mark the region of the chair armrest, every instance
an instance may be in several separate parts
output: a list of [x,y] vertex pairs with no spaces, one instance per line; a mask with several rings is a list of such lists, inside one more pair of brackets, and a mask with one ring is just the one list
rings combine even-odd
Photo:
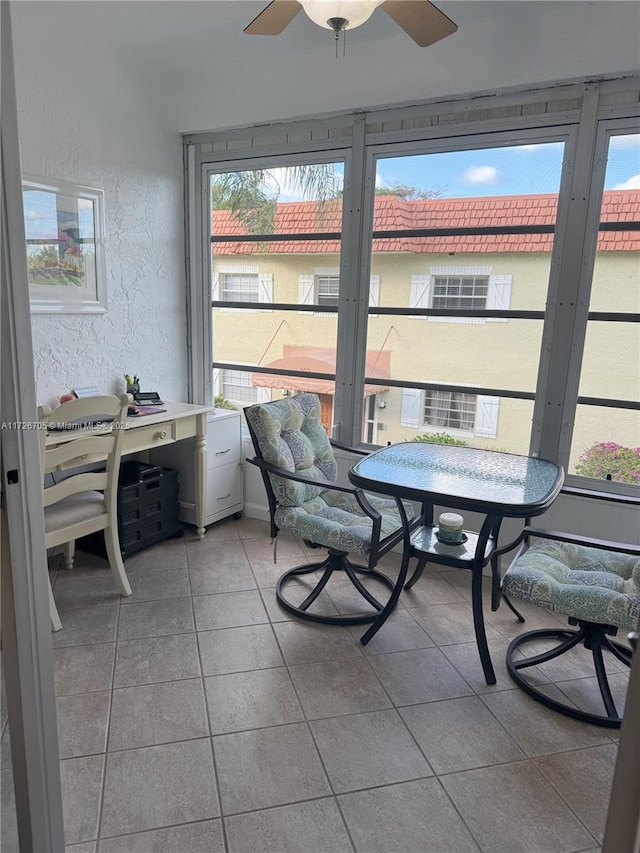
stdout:
[[247,457],[246,461],[271,474],[321,488],[333,489],[339,491],[350,493],[355,495],[358,490],[355,486],[334,481],[317,480],[304,475],[281,468],[256,457],[252,458]]
[[370,454],[367,451],[361,450],[338,442],[332,439],[329,439],[331,446],[340,450],[345,451],[357,455],[362,456],[366,456]]
[[364,492],[351,484],[339,483],[335,481],[327,481],[317,480],[304,475],[281,468],[256,457],[251,458],[247,457],[246,461],[258,467],[265,472],[288,479],[325,489],[348,493],[354,496],[363,510],[374,522],[374,533],[378,536],[382,517],[380,513],[369,503]]
[[540,528],[528,526],[523,529],[524,536],[528,536],[549,539],[553,541],[563,542],[581,545],[588,547],[599,548],[605,550],[640,556],[640,544],[637,545],[593,538],[584,536]]

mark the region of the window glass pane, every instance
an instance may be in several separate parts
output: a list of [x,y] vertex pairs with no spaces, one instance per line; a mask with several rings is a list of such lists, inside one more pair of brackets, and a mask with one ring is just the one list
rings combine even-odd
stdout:
[[[337,306],[340,283],[340,242],[342,211],[343,163],[336,163],[222,173],[211,176],[212,220],[211,262],[213,309],[214,394],[218,405],[242,406],[307,391],[321,395],[324,424],[331,430],[335,389],[337,318],[335,311],[323,312],[319,308]],[[304,307],[308,310],[272,310],[275,303]],[[251,371],[251,366],[294,372],[273,374]],[[291,234],[291,238],[269,240],[264,238],[278,234]],[[236,241],[215,238],[228,236],[255,237]],[[291,239],[294,234],[305,234],[304,240]],[[224,307],[225,302],[237,303],[235,307]],[[233,364],[235,369],[218,366],[222,364]],[[320,379],[307,374],[321,374]]]
[[[380,393],[380,401],[388,403],[378,415],[383,426],[378,443],[411,438],[410,431],[444,432],[465,442],[526,453],[530,445],[532,401],[483,395],[482,389],[535,393],[539,364],[544,312],[546,303],[564,147],[562,142],[544,143],[380,158],[377,163],[371,259],[372,280],[377,280],[376,297],[370,309],[367,350],[384,354],[389,378],[401,381],[431,382],[478,387],[480,392],[422,391],[412,400],[419,414],[403,422],[402,409],[410,405],[409,395],[396,388]],[[541,318],[467,317],[454,313],[467,310],[540,311]],[[411,309],[437,309],[455,312],[446,316],[410,315]],[[375,309],[387,307],[407,309],[407,315],[382,315]]]
[[445,392],[424,391],[414,388],[380,387],[366,385],[362,437],[364,443],[377,445],[416,440],[468,445],[521,454],[528,453],[534,401],[508,398],[498,398],[487,395],[474,395]]
[[640,486],[640,411],[626,409],[606,408],[595,406],[577,405],[576,415],[571,456],[569,466],[569,473],[600,479],[630,483]]
[[[589,311],[637,314],[640,310],[640,231],[630,229],[626,223],[640,223],[640,134],[613,135],[609,142],[605,187],[600,214],[600,228],[590,296]],[[579,475],[616,481],[638,483],[640,464],[640,413],[634,409],[580,405],[577,409],[568,471]],[[640,400],[640,325],[629,316],[629,322],[588,321],[579,387],[579,396],[625,401],[637,405]]]
[[[334,162],[228,172],[212,175],[210,183],[212,214],[212,235],[217,236],[267,235],[292,233],[313,234],[319,232],[341,234],[341,201],[343,186],[343,164]],[[249,247],[246,243],[233,243],[229,242],[227,248],[237,247],[243,255]]]
[[640,324],[634,323],[588,321],[583,359],[579,395],[584,396],[640,401]]

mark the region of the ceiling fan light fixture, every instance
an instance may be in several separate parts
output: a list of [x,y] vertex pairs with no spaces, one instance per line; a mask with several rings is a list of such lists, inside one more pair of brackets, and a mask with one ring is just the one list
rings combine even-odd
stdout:
[[306,14],[313,22],[327,29],[336,31],[335,20],[341,19],[347,22],[341,29],[352,29],[366,22],[371,16],[374,10],[382,4],[383,0],[299,0]]

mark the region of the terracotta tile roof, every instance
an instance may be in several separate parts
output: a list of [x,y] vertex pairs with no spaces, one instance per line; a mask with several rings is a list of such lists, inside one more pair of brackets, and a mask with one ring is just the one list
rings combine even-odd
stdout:
[[[377,196],[375,204],[374,231],[388,231],[424,228],[461,228],[516,225],[553,225],[556,217],[557,194],[409,200],[394,196]],[[373,240],[373,252],[447,253],[550,252],[553,241],[553,234],[486,235],[382,238]],[[338,232],[341,228],[342,201],[328,202],[319,212],[315,202],[285,202],[277,204],[275,233],[285,235],[289,233],[313,234]],[[640,221],[640,190],[604,192],[601,222]],[[338,240],[284,240],[268,244],[272,254],[327,254],[340,252],[340,245]],[[597,248],[602,251],[621,251],[640,250],[640,231],[600,232]],[[246,228],[225,209],[212,212],[213,235],[240,235],[248,233]],[[221,242],[213,244],[215,255],[243,255],[264,252],[264,244]]]

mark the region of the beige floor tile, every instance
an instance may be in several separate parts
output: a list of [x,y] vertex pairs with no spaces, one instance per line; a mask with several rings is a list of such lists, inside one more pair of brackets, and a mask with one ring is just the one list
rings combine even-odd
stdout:
[[358,853],[475,853],[478,848],[436,778],[416,781],[338,796],[338,800]]
[[3,853],[19,853],[17,822],[12,771],[8,769],[3,769],[0,773],[0,848]]
[[195,565],[190,564],[189,572],[191,587],[191,592],[193,596],[251,590],[256,588],[256,583],[248,562],[227,565],[224,561],[212,560],[211,564]]
[[101,830],[101,836],[113,836],[190,822],[205,820],[219,816],[215,777],[210,740],[207,738],[111,753],[107,757]]
[[[300,562],[304,562],[306,558],[324,560],[327,552],[323,549],[308,549],[298,541],[296,537],[288,534],[279,533],[277,537],[276,555],[278,560],[282,558],[300,559]],[[243,539],[242,544],[248,558],[251,563],[273,559],[273,546],[268,535],[262,538]],[[315,557],[318,553],[321,557]]]
[[198,677],[200,673],[196,638],[196,634],[179,634],[179,635],[122,641],[117,644],[114,687],[121,687]]
[[187,559],[189,568],[222,566],[229,570],[233,567],[248,567],[248,560],[241,541],[237,537],[231,540],[219,540],[205,536],[204,540],[186,540]]
[[[232,540],[236,540],[240,538],[240,529],[239,522],[231,517],[228,517],[220,521],[213,523],[206,528],[205,539],[210,542],[219,542]],[[194,529],[194,536],[190,538],[196,538]]]
[[119,604],[122,598],[117,590],[114,579],[110,571],[104,570],[87,571],[75,569],[71,571],[63,571],[59,572],[53,589],[55,602],[60,612],[62,622],[64,627],[64,620],[63,611],[79,608],[92,607],[98,605],[108,605]]
[[[513,690],[481,696],[482,700],[522,748],[530,757],[605,743],[609,740],[605,732],[597,727],[573,720],[547,708],[527,695],[521,690]],[[550,689],[551,698],[561,698],[556,691]]]
[[[401,601],[407,609],[412,609],[443,604],[462,602],[464,598],[458,590],[448,582],[449,574],[430,572],[425,571],[418,582],[409,590],[402,590]],[[467,581],[470,586],[470,573],[464,573],[468,575]]]
[[[440,645],[457,644],[474,641],[475,635],[471,606],[469,602],[461,601],[457,603],[437,605],[413,609],[412,613],[436,644]],[[485,610],[485,628],[487,640],[498,638],[502,635],[493,624]]]
[[[317,551],[317,559],[306,559],[300,552],[292,557],[285,557],[279,554],[276,564],[273,560],[272,553],[264,552],[260,558],[252,558],[251,567],[257,584],[260,589],[275,587],[281,576],[289,570],[324,560],[326,553]],[[294,580],[289,581],[287,585],[287,597],[290,589],[295,592],[295,584],[305,587],[312,581],[309,591],[316,582],[316,576],[312,574],[305,574]]]
[[483,671],[476,642],[443,646],[442,651],[476,693],[489,693],[507,690],[516,689],[517,687],[508,674],[505,661],[507,648],[509,643],[506,639],[501,638],[487,641],[496,677],[496,685],[487,685]]
[[405,705],[459,697],[471,694],[471,689],[439,649],[435,648],[422,649],[370,656],[369,660],[395,705]]
[[[544,777],[530,761],[466,771],[441,777],[441,782],[484,853],[566,853],[591,846],[593,842],[590,836]],[[492,694],[491,698],[509,694]]]
[[334,800],[327,798],[233,816],[225,819],[229,853],[299,853],[303,851],[321,851],[325,853],[352,853],[352,848],[339,811]]
[[[271,622],[294,621],[300,621],[299,617],[284,609],[277,600],[275,588],[263,588],[260,590],[263,601]],[[296,580],[287,585],[285,592],[287,599],[292,605],[297,606],[309,595],[316,583],[315,578],[313,582]],[[337,616],[338,612],[333,602],[324,590],[309,608],[309,612],[320,616]]]
[[328,775],[335,793],[339,793],[401,782],[434,775],[431,769],[396,710],[383,710],[364,714],[311,721],[310,726]]
[[221,820],[210,820],[162,829],[141,832],[131,835],[121,836],[100,840],[100,853],[224,853],[224,845]]
[[259,592],[255,590],[242,591],[192,597],[197,631],[202,631],[267,623],[269,620]]
[[221,675],[205,678],[211,733],[215,735],[302,721],[304,717],[287,669],[283,667]]
[[496,719],[487,709],[478,697],[462,698],[405,707],[400,709],[401,714],[436,773],[441,774],[518,760],[526,757],[524,753]]
[[346,627],[321,625],[310,622],[294,621],[275,623],[274,628],[276,636],[286,662],[289,665],[353,657],[359,657],[361,653],[360,646]]
[[106,690],[111,689],[114,663],[115,643],[108,643],[55,649],[53,653],[55,686],[57,696]]
[[226,735],[213,738],[223,814],[230,814],[264,808],[329,795],[331,791],[312,739],[306,724],[299,723]]
[[255,670],[283,666],[284,662],[270,625],[254,625],[242,627],[199,632],[198,639],[203,675],[212,676],[228,673]]
[[115,606],[95,606],[78,609],[66,610],[61,618],[63,625],[63,630],[56,632],[52,632],[52,644],[55,649],[70,646],[115,642],[119,612],[119,608],[114,601]]
[[135,603],[121,609],[118,631],[118,640],[128,640],[194,632],[195,628],[191,596],[186,598],[166,599]]
[[105,755],[95,755],[86,757],[70,758],[60,762],[64,825],[65,829],[65,842],[69,844],[97,839],[101,788]]
[[[334,575],[330,580],[325,588],[341,615],[362,614],[375,615],[375,610],[358,591],[350,580],[342,580],[340,575]],[[375,578],[359,577],[367,590],[384,606],[391,595],[392,590]],[[403,609],[402,603],[398,602],[397,609]]]
[[186,568],[187,564],[185,542],[183,538],[173,538],[133,554],[125,559],[125,570],[140,569],[167,569]]
[[57,698],[57,714],[59,757],[63,759],[105,752],[111,695],[109,691],[61,696]]
[[122,600],[122,604],[130,605],[136,602],[164,599],[176,599],[192,595],[189,583],[189,574],[187,568],[163,569],[144,569],[132,569],[127,573],[132,590],[132,595]]
[[614,744],[537,758],[534,763],[597,839],[602,841],[606,822],[617,750]]
[[108,744],[109,751],[137,748],[171,742],[205,737],[209,734],[203,688],[200,678],[122,688],[113,691]]
[[[396,608],[369,642],[361,648],[365,655],[370,655],[396,651],[400,651],[430,647],[434,645],[431,639],[409,611],[402,608]],[[363,626],[354,626],[350,628],[352,635],[359,640],[370,626],[368,624]]]
[[[566,681],[558,681],[556,687],[577,707],[589,713],[600,715],[606,715],[605,710],[596,677]],[[615,673],[608,676],[609,685],[618,713],[623,716],[626,701],[629,679],[626,673]]]
[[239,535],[241,539],[262,539],[269,538],[270,534],[270,530],[269,521],[260,519],[243,517],[235,522]]
[[390,701],[371,668],[363,657],[300,665],[290,667],[290,673],[307,718],[314,719],[367,712],[391,707]]
[[95,853],[97,846],[97,842],[93,841],[91,842],[87,842],[76,844],[70,845],[66,845],[64,849],[66,853]]

